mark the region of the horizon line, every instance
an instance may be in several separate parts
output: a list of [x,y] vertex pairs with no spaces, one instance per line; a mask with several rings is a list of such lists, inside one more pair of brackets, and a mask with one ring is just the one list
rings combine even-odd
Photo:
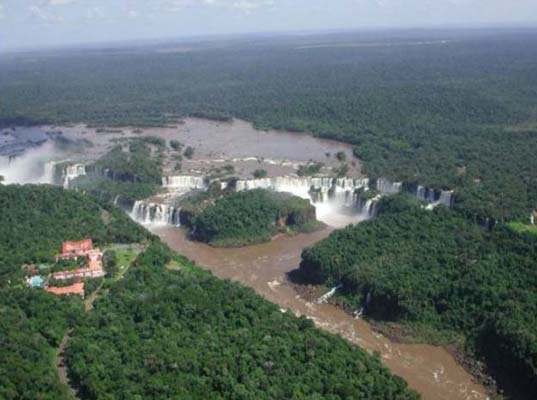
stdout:
[[253,37],[263,37],[306,36],[325,35],[341,33],[380,32],[439,31],[443,30],[452,31],[469,31],[492,30],[506,31],[513,30],[537,30],[537,22],[525,22],[467,23],[455,23],[431,25],[371,26],[343,28],[309,29],[301,29],[291,30],[239,32],[196,34],[187,34],[170,36],[150,37],[134,37],[130,39],[122,39],[77,41],[63,44],[49,44],[37,46],[29,45],[0,48],[0,54],[41,52],[50,51],[80,50],[86,48],[104,48],[139,43],[140,45],[153,43],[158,44],[169,42],[200,42],[204,40],[218,41],[228,39],[237,39]]

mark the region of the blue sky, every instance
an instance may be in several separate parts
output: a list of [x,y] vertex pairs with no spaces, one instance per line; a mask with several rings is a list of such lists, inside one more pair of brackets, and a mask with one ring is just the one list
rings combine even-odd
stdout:
[[453,25],[477,25],[520,24],[537,26],[537,0],[0,0],[0,49],[26,47],[39,47],[90,42],[151,38],[181,37],[195,35],[305,30],[358,29],[380,27],[423,27]]

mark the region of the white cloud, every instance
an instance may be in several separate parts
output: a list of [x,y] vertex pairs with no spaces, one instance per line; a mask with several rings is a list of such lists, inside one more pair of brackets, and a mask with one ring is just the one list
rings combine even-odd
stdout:
[[159,7],[163,10],[170,12],[176,12],[184,10],[185,8],[198,6],[216,7],[234,9],[249,13],[260,8],[272,6],[275,4],[275,0],[164,0]]
[[79,0],[48,0],[47,4],[52,6],[65,5],[71,4],[76,2]]
[[86,11],[86,16],[85,16],[87,20],[102,20],[106,18],[106,14],[104,10],[100,7],[96,6],[95,7],[89,8]]
[[274,0],[240,0],[232,2],[232,7],[248,13],[260,8],[265,7],[274,6]]
[[54,13],[50,12],[42,7],[35,5],[33,5],[27,8],[31,16],[43,22],[53,23],[56,22],[63,22],[63,17]]

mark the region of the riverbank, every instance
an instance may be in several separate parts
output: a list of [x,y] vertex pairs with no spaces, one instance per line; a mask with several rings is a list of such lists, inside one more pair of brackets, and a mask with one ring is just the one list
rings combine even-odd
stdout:
[[159,227],[151,230],[171,247],[221,278],[240,282],[252,288],[259,294],[284,309],[290,309],[297,315],[305,315],[312,319],[318,327],[341,336],[371,353],[378,352],[384,363],[395,374],[404,379],[427,400],[483,400],[488,398],[486,389],[475,382],[474,378],[463,368],[447,350],[442,347],[422,344],[407,344],[391,342],[387,337],[374,331],[366,321],[353,318],[341,309],[329,304],[316,304],[301,297],[287,278],[288,273],[296,269],[299,263],[302,249],[311,245],[328,236],[333,229],[329,228],[309,234],[300,234],[291,238],[287,237],[277,238],[271,242],[239,249],[216,249],[204,244],[190,241],[182,230],[169,227]]

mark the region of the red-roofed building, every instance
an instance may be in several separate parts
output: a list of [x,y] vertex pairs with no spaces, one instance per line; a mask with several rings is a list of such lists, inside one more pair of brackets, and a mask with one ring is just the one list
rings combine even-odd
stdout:
[[77,269],[57,272],[53,274],[53,279],[63,280],[77,278],[97,278],[105,276],[102,260],[103,254],[98,248],[93,249],[93,244],[91,239],[87,239],[80,241],[67,241],[62,244],[62,253],[56,257],[59,259],[71,259],[81,257],[86,257],[86,267]]
[[46,291],[53,294],[61,296],[64,295],[79,295],[84,298],[84,282],[79,282],[73,284],[69,286],[61,287],[49,287],[45,288]]
[[67,259],[76,258],[80,256],[85,256],[89,251],[93,250],[93,244],[92,239],[85,239],[80,241],[67,241],[63,242],[61,252],[58,258]]

